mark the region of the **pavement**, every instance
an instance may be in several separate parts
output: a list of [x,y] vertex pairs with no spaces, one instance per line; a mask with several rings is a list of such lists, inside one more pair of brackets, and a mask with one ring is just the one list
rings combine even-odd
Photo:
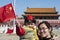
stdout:
[[57,36],[56,40],[60,40],[60,28],[58,29],[54,28],[53,31],[53,33],[57,35]]
[[15,34],[0,34],[0,40],[19,40],[19,37]]

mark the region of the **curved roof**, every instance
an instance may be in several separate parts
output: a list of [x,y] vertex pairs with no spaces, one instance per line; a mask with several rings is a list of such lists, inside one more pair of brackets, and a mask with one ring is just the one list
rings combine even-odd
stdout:
[[26,12],[41,12],[42,13],[47,12],[50,13],[48,12],[56,13],[56,9],[54,8],[27,8]]
[[[57,14],[31,14],[33,16],[60,16]],[[29,14],[23,14],[23,16],[28,16]]]

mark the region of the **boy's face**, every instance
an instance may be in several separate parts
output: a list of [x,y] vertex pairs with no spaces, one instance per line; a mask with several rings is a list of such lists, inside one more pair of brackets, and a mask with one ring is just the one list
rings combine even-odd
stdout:
[[35,25],[35,23],[31,23],[27,25],[30,27],[33,28]]

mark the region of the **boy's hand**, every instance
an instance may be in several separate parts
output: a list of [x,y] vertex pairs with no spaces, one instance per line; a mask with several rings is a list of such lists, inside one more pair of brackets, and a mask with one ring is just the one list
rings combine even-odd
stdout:
[[20,26],[20,22],[18,21],[16,21],[16,25],[19,27]]

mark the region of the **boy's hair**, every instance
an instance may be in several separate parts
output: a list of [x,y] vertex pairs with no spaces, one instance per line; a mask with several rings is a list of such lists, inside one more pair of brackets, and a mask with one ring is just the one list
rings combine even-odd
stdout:
[[25,17],[25,18],[24,24],[28,23],[26,24],[35,23],[36,25],[36,21],[33,17],[33,20],[29,20],[27,19],[29,18]]

